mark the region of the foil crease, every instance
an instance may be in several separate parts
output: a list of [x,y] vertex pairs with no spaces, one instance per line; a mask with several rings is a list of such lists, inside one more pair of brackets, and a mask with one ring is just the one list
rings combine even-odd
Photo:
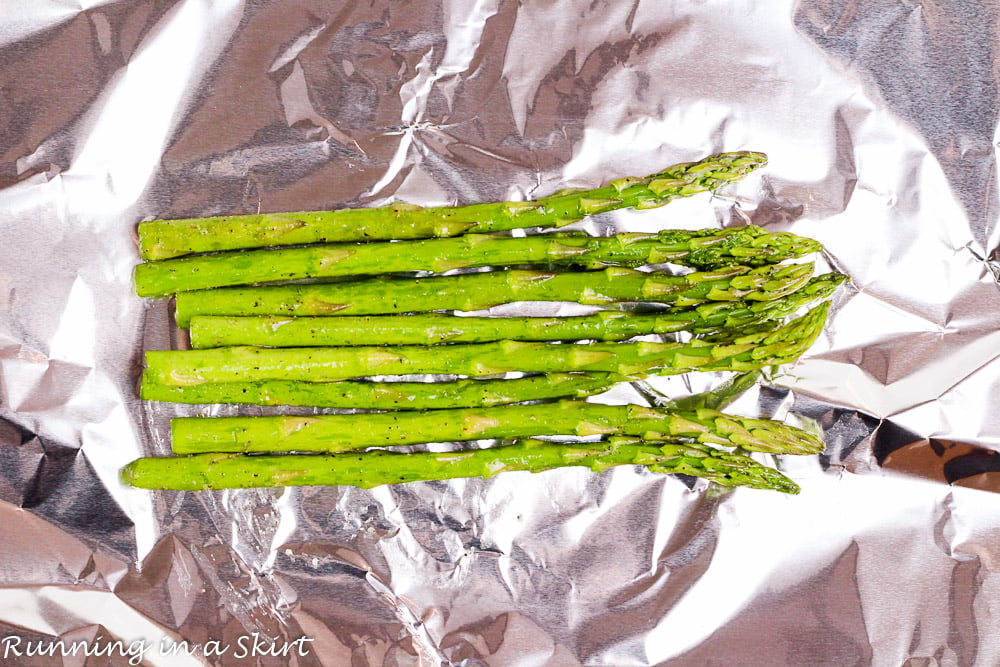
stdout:
[[[0,580],[0,660],[3,664],[296,665],[1000,665],[997,610],[1000,514],[1000,227],[997,223],[998,10],[989,3],[787,1],[769,3],[526,1],[321,3],[307,1],[99,0],[81,3],[8,3],[0,14]],[[829,448],[823,455],[775,462],[804,487],[797,498],[746,489],[723,493],[700,484],[623,467],[598,475],[575,469],[361,490],[345,488],[150,494],[121,486],[116,471],[138,455],[167,453],[166,420],[191,408],[140,404],[135,393],[144,350],[182,346],[165,302],[141,301],[132,292],[136,223],[144,219],[375,205],[398,200],[427,205],[533,197],[740,148],[767,152],[770,165],[744,182],[652,211],[607,213],[581,225],[592,232],[754,224],[814,237],[826,244],[825,264],[849,274],[825,334],[802,360],[743,396],[729,409],[819,427]],[[18,655],[28,646],[69,646],[118,647],[115,656]],[[697,376],[651,382],[668,396],[700,391],[719,379]],[[603,400],[647,400],[649,396],[625,386]]]

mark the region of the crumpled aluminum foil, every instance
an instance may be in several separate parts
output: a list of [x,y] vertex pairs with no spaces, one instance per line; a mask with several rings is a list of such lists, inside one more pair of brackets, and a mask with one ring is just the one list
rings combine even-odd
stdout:
[[[6,4],[0,17],[0,660],[3,664],[78,665],[84,658],[28,650],[108,650],[85,664],[214,665],[1000,665],[997,606],[1000,518],[1000,268],[997,183],[998,9],[988,3],[784,1],[758,4],[501,0],[343,3],[219,0],[90,1]],[[814,237],[826,244],[828,264],[851,275],[824,336],[801,362],[746,395],[730,409],[819,425],[829,446],[825,455],[779,462],[804,488],[798,497],[748,490],[723,493],[625,467],[598,476],[578,469],[361,490],[346,488],[151,494],[120,486],[116,471],[139,454],[166,453],[165,426],[173,406],[142,406],[135,396],[143,349],[178,346],[166,302],[143,302],[132,293],[136,222],[146,218],[374,205],[398,199],[425,205],[532,197],[738,148],[768,152],[769,167],[738,185],[655,210],[600,216],[592,226],[636,230],[752,223]],[[714,377],[664,381],[671,394],[695,392]]]

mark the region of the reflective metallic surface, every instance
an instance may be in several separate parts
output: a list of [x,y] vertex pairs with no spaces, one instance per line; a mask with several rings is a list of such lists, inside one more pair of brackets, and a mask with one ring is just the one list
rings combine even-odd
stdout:
[[[1000,665],[1000,545],[1000,227],[997,223],[998,10],[991,3],[843,2],[730,3],[448,0],[430,3],[200,0],[59,3],[12,1],[0,15],[0,663],[35,665],[83,664],[57,652],[74,646],[113,653],[103,664],[198,665]],[[727,493],[623,467],[598,476],[579,469],[362,490],[343,488],[151,494],[120,486],[118,467],[141,454],[167,453],[167,420],[193,407],[139,404],[135,390],[144,349],[184,346],[165,302],[141,301],[132,292],[136,223],[143,219],[372,205],[401,200],[427,205],[524,198],[646,173],[714,151],[764,150],[770,165],[738,185],[650,211],[608,213],[582,225],[592,231],[755,224],[816,237],[827,246],[826,264],[852,275],[824,335],[803,360],[742,397],[730,410],[821,426],[829,448],[823,456],[779,462],[804,489],[797,498],[746,489]],[[687,377],[652,383],[671,396],[700,391],[721,378]],[[635,388],[621,387],[605,400],[638,400]]]

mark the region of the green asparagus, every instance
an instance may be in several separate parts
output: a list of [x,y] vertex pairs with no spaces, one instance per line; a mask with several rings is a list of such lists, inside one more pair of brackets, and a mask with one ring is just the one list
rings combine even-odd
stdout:
[[557,443],[528,439],[505,446],[445,453],[422,452],[402,454],[383,450],[335,455],[257,455],[214,453],[165,458],[140,458],[126,465],[120,474],[124,483],[140,488],[168,490],[210,490],[234,488],[322,485],[345,485],[368,488],[389,484],[473,477],[488,478],[502,472],[520,471],[539,472],[565,466],[583,466],[598,473],[618,465],[641,465],[656,473],[679,473],[707,479],[718,484],[798,493],[800,487],[779,472],[741,454],[729,453],[690,443],[650,443],[628,438],[611,438],[608,442],[586,443]]
[[750,152],[735,152],[710,156],[698,162],[675,165],[660,173],[644,178],[624,178],[597,189],[556,194],[536,201],[491,203],[462,206],[424,208],[403,204],[371,209],[346,209],[324,212],[271,213],[143,222],[138,227],[141,256],[146,260],[160,260],[192,253],[282,245],[443,237],[533,227],[562,226],[593,214],[627,207],[650,208],[661,206],[676,198],[716,189],[766,164],[766,155]]
[[799,357],[813,342],[825,322],[829,302],[825,302],[776,330],[737,336],[725,342],[694,339],[687,343],[634,342],[630,343],[551,343],[511,341],[433,346],[286,348],[239,347],[147,352],[143,382],[173,386],[191,386],[207,383],[273,380],[332,381],[364,377],[418,374],[445,374],[469,376],[484,376],[516,371],[527,373],[607,372],[634,379],[653,374],[674,374],[692,371],[743,371],[787,363]]
[[[371,316],[313,317],[258,316],[252,317],[196,316],[190,322],[190,345],[197,349],[230,346],[292,347],[349,346],[377,343],[383,345],[420,345],[507,340],[533,341],[622,340],[645,335],[693,331],[699,333],[742,329],[762,321],[782,317],[813,301],[820,290],[803,290],[775,301],[753,302],[714,302],[700,307],[671,312],[637,313],[622,311],[601,311],[592,315],[540,317],[473,317],[438,314]],[[806,286],[826,287],[834,282],[826,279]]]
[[541,271],[506,270],[422,278],[377,278],[331,283],[224,288],[182,292],[176,296],[176,323],[186,328],[195,315],[220,315],[239,316],[262,315],[327,316],[391,314],[440,310],[476,311],[507,303],[525,301],[576,302],[585,305],[606,305],[618,302],[645,302],[687,307],[707,301],[729,301],[739,299],[769,300],[797,287],[812,271],[812,264],[794,264],[785,266],[767,266],[756,269],[734,266],[676,276],[617,267],[596,271],[545,272]]
[[648,400],[655,406],[681,410],[689,410],[706,409],[722,410],[755,385],[761,376],[761,370],[754,370],[735,374],[721,384],[707,391],[676,398],[671,398],[661,393],[645,381],[636,382],[633,386]]
[[182,417],[171,420],[173,453],[236,452],[272,453],[289,452],[338,453],[373,447],[402,446],[426,443],[550,436],[574,436],[625,435],[655,438],[660,434],[668,438],[687,439],[710,445],[739,447],[751,451],[780,454],[814,454],[823,450],[823,443],[811,434],[776,421],[733,416],[712,410],[678,411],[630,405],[608,405],[578,401],[563,401],[554,403],[408,412],[399,411],[355,414],[288,415],[248,417]]
[[166,296],[189,290],[292,280],[420,271],[440,273],[459,268],[536,264],[554,264],[592,268],[608,266],[636,266],[671,262],[706,270],[730,265],[761,266],[817,251],[821,247],[816,241],[786,233],[768,233],[759,227],[750,226],[726,229],[692,231],[670,230],[654,234],[624,233],[605,238],[571,233],[538,234],[522,237],[472,234],[454,238],[355,244],[333,244],[228,252],[141,263],[135,268],[134,279],[139,296]]
[[469,379],[433,382],[310,382],[275,380],[266,381],[201,384],[192,386],[169,386],[146,382],[141,386],[141,398],[146,400],[201,404],[225,403],[381,410],[419,410],[470,407],[483,407],[546,399],[584,397],[603,393],[622,379],[607,373],[557,373],[510,379]]

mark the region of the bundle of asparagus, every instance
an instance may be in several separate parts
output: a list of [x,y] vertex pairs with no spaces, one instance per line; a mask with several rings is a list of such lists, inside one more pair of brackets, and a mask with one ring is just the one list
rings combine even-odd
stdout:
[[[559,232],[510,237],[491,233],[522,227],[558,227],[589,215],[624,207],[649,208],[730,182],[766,163],[762,154],[743,152],[714,156],[645,178],[625,178],[595,190],[560,193],[541,200],[427,209],[408,206],[142,223],[139,229],[143,263],[135,269],[136,291],[143,296],[175,296],[177,325],[190,328],[191,350],[148,351],[141,389],[143,399],[189,403],[236,403],[364,410],[356,414],[175,419],[172,424],[173,458],[141,458],[123,469],[123,481],[144,488],[205,489],[276,485],[347,484],[362,486],[579,465],[598,471],[614,465],[642,465],[655,472],[681,472],[721,483],[796,492],[796,484],[740,451],[804,455],[822,450],[822,443],[809,434],[777,422],[729,416],[716,411],[610,406],[579,400],[606,391],[619,382],[693,371],[748,371],[793,362],[813,343],[828,316],[825,300],[844,279],[835,273],[815,277],[812,263],[786,263],[821,248],[814,240],[753,227],[597,237]],[[556,317],[469,316],[459,313],[524,301],[570,302],[596,307],[593,314]],[[495,448],[441,454],[362,449],[486,439],[506,441]],[[551,436],[602,437],[601,442],[555,442],[536,439]],[[679,276],[657,269],[664,262],[692,268]],[[433,376],[433,381],[387,380],[385,376]],[[486,271],[443,276],[445,271],[473,268]],[[685,331],[685,341],[661,338]]]

